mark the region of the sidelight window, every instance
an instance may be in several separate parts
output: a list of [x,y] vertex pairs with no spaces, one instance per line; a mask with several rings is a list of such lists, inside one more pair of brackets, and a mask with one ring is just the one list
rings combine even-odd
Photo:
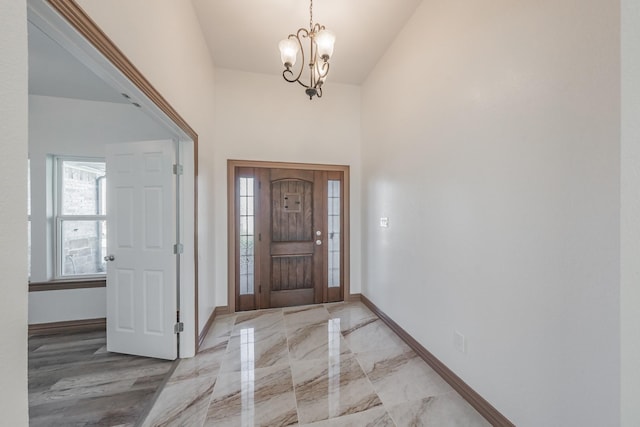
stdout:
[[254,192],[254,177],[240,177],[239,180],[239,246],[239,260],[240,278],[239,289],[240,295],[254,294],[254,280],[255,240],[255,210],[254,203],[255,199]]
[[341,257],[341,223],[340,190],[341,180],[329,180],[328,183],[328,270],[328,288],[341,287],[340,271],[341,267],[340,259]]

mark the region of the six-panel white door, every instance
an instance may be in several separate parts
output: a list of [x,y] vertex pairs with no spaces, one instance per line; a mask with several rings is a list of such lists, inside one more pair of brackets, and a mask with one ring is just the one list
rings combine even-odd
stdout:
[[175,242],[176,218],[175,180],[172,169],[175,150],[173,141],[152,141],[108,145],[106,158],[107,170],[107,228],[108,256],[114,258],[107,263],[107,351],[174,360],[177,356],[177,336],[174,332],[176,317],[176,257],[173,246]]

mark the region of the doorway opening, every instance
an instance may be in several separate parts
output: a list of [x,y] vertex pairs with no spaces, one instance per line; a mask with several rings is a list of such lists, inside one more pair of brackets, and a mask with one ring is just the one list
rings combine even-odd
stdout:
[[343,301],[349,290],[349,166],[229,160],[228,164],[229,294],[230,311],[240,311]]
[[[73,123],[73,126],[57,126],[64,131],[86,131],[90,134],[77,138],[82,149],[92,146],[91,156],[103,158],[106,144],[161,142],[175,152],[171,164],[152,158],[132,165],[150,170],[160,164],[163,174],[172,177],[170,190],[161,194],[148,189],[144,196],[133,200],[149,207],[154,203],[161,206],[155,219],[175,219],[168,228],[148,221],[134,233],[120,233],[129,236],[152,236],[152,228],[172,231],[170,236],[162,236],[162,250],[176,267],[163,276],[147,274],[147,285],[142,293],[130,286],[128,292],[137,298],[124,298],[122,291],[111,306],[105,294],[113,287],[102,277],[99,286],[107,288],[106,292],[99,289],[87,298],[84,282],[64,283],[51,281],[48,272],[39,284],[38,295],[30,295],[30,301],[45,302],[37,307],[52,307],[53,288],[68,290],[74,296],[64,301],[77,310],[72,313],[46,312],[34,324],[69,326],[84,324],[88,320],[102,320],[102,325],[115,325],[122,330],[144,328],[148,335],[161,335],[171,345],[171,353],[166,358],[175,359],[179,347],[179,357],[192,357],[197,351],[198,304],[197,183],[198,135],[73,0],[29,0],[28,7],[29,34],[42,34],[41,54],[66,70],[73,68],[77,73],[50,73],[42,66],[38,76],[45,78],[61,74],[66,84],[48,85],[33,85],[30,77],[30,92],[35,88],[50,91],[39,93],[41,103],[30,102],[30,107],[42,106],[42,123]],[[145,316],[138,316],[132,328],[124,324],[133,317],[120,314],[140,313],[128,304],[134,299],[149,308]],[[97,307],[107,313],[98,313],[102,319],[84,319],[84,307]],[[39,171],[43,177],[46,171],[45,156],[51,153],[51,145],[42,149]],[[105,261],[113,271],[126,257],[109,255]],[[99,123],[106,117],[110,125],[123,121],[120,126],[98,126],[99,131],[92,131],[91,126],[94,122]],[[70,137],[60,138],[66,145],[55,152],[59,154],[67,154]],[[42,208],[41,223],[41,230],[46,230],[50,221]],[[160,250],[157,237],[155,243],[148,239],[143,242],[152,250]],[[128,347],[120,352],[155,356],[145,352],[138,352]],[[65,108],[47,108],[58,98]],[[78,81],[89,82],[80,89],[74,84]],[[103,114],[90,115],[91,106]],[[47,243],[40,252],[45,253],[52,244]],[[68,114],[71,118],[59,119],[62,113]],[[143,210],[137,208],[132,211],[137,215]],[[45,205],[45,197],[40,197],[41,205]],[[44,136],[51,140],[51,135],[43,132]],[[139,129],[132,135],[128,135],[131,130]],[[167,291],[167,295],[161,294],[160,289]],[[63,322],[53,316],[64,317]],[[47,116],[52,111],[58,115]],[[38,310],[30,310],[30,316]],[[37,134],[30,132],[31,139]],[[71,93],[62,93],[63,88]]]

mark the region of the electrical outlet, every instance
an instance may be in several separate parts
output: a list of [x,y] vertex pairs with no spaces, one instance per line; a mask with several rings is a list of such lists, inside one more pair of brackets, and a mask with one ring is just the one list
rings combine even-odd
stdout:
[[465,336],[461,333],[455,330],[454,335],[454,348],[460,352],[462,353],[466,353],[466,340]]
[[389,226],[389,218],[385,217],[381,217],[380,220],[380,227],[384,228],[388,228]]

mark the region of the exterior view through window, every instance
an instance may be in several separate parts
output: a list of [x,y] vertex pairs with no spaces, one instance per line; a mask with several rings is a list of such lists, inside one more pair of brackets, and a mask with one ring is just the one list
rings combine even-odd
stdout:
[[106,264],[103,257],[107,250],[106,231],[106,192],[105,161],[82,159],[71,159],[57,158],[56,222],[57,276],[62,277],[100,275],[106,274]]
[[239,177],[240,226],[239,230],[240,236],[239,256],[240,264],[240,295],[254,294],[254,240],[255,235],[254,228],[254,220],[255,216],[254,207],[254,178],[250,177]]
[[329,180],[328,183],[328,263],[328,288],[341,287],[340,272],[340,249],[341,245],[340,234],[341,209],[340,204],[340,180]]

